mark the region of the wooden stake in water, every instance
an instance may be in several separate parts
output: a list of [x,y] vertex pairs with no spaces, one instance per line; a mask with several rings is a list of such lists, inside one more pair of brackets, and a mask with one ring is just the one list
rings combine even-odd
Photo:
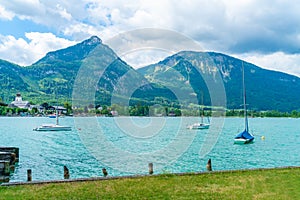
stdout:
[[148,165],[149,169],[149,174],[153,174],[154,173],[153,168],[153,163],[149,163]]
[[107,168],[102,168],[102,172],[105,178],[107,176],[108,174],[108,173],[106,169]]
[[27,181],[32,181],[32,171],[33,170],[29,169],[27,171]]
[[207,163],[206,167],[208,171],[212,171],[211,159],[209,159]]
[[65,165],[64,167],[64,179],[69,179],[70,177],[69,170]]

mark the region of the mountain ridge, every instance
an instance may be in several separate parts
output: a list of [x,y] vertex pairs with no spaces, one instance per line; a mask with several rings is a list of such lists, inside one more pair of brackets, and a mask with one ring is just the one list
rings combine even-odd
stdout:
[[[205,97],[209,96],[204,84],[204,82],[199,79],[199,75],[195,74],[198,70],[204,72],[213,74],[215,70],[212,68],[217,68],[221,75],[224,82],[227,99],[227,107],[231,109],[238,108],[242,101],[242,92],[242,74],[241,67],[243,62],[245,69],[246,83],[249,107],[255,110],[274,110],[278,109],[282,111],[293,109],[299,109],[300,100],[298,100],[300,96],[293,91],[300,89],[300,79],[296,76],[280,72],[264,69],[250,63],[237,58],[220,53],[212,52],[203,52],[183,51],[176,54],[172,55],[157,63],[145,67],[137,70],[142,74],[150,81],[154,82],[158,82],[175,88],[179,87],[184,88],[184,83],[188,79],[182,79],[182,81],[177,81],[178,85],[174,85],[175,81],[169,82],[169,77],[177,77],[173,74],[164,75],[161,73],[166,73],[166,68],[170,69],[171,68],[176,69],[183,77],[187,77],[189,67],[189,81],[192,86],[196,90],[197,96],[201,97],[200,91],[197,91],[197,88],[204,88]],[[191,66],[186,66],[188,62]],[[200,97],[197,101],[201,102]],[[204,102],[208,103],[207,98]],[[207,71],[208,68],[213,71]],[[198,60],[200,63],[196,64]],[[211,66],[209,68],[209,62]]]
[[102,44],[102,40],[98,37],[96,36],[92,36],[92,37],[79,43],[72,46],[66,47],[68,48],[61,49],[54,51],[49,52],[42,58],[36,62],[31,65],[36,65],[47,62],[56,61],[58,60],[68,62],[76,60],[81,60],[85,58],[95,47]]
[[[98,36],[93,36],[88,39],[69,47],[49,52],[41,59],[29,66],[23,67],[0,59],[0,84],[2,89],[0,93],[0,97],[8,103],[13,100],[14,96],[17,92],[21,92],[24,97],[36,103],[41,103],[47,101],[54,101],[57,97],[66,101],[71,101],[73,87],[79,70],[86,61],[90,60],[95,53],[103,59],[110,59],[114,61],[105,66],[99,68],[100,62],[94,64],[98,66],[98,73],[103,73],[95,89],[95,104],[110,104],[113,93],[117,90],[122,90],[120,94],[127,91],[129,87],[137,87],[135,92],[131,94],[135,103],[142,102],[149,104],[154,104],[160,101],[154,99],[161,99],[178,104],[178,100],[172,91],[175,90],[179,93],[187,96],[182,99],[182,103],[189,105],[191,96],[196,94],[198,104],[210,105],[211,101],[208,88],[205,84],[205,75],[214,76],[219,73],[222,78],[226,93],[227,108],[232,109],[239,109],[241,102],[241,63],[244,63],[246,71],[246,82],[248,101],[250,109],[257,110],[274,110],[285,111],[298,110],[300,103],[300,96],[295,91],[300,90],[300,78],[296,76],[277,71],[267,70],[229,55],[216,52],[204,52],[182,51],[168,57],[158,62],[135,70],[124,61],[116,55],[114,51],[108,46],[102,43],[102,40]],[[134,80],[133,82],[140,82],[140,85],[132,85],[129,80]],[[126,75],[127,82],[122,82]],[[204,94],[204,100],[200,99]],[[122,99],[121,95],[117,95]]]

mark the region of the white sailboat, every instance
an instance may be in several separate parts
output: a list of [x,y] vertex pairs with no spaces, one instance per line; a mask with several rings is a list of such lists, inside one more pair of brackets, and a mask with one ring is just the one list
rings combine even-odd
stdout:
[[254,137],[248,130],[248,119],[247,115],[246,98],[246,92],[245,83],[244,66],[242,62],[243,83],[243,101],[244,111],[245,127],[244,131],[243,131],[237,135],[234,139],[234,143],[237,144],[245,144],[252,143],[254,141]]
[[33,129],[35,131],[70,131],[72,130],[70,126],[67,126],[59,125],[59,120],[58,111],[56,108],[56,124],[42,124],[42,125],[38,127]]
[[[202,106],[201,121],[202,122],[197,122],[193,124],[187,126],[187,129],[209,129],[210,125],[210,123],[205,123],[204,122],[204,106]],[[202,105],[203,103],[203,93],[202,95]],[[207,121],[209,122],[209,120]]]
[[209,129],[210,125],[211,124],[201,123],[195,123],[193,124],[188,126],[187,128],[190,129]]

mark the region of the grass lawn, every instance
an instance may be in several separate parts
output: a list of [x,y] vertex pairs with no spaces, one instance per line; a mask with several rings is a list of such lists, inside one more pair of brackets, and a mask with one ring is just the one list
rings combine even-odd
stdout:
[[107,180],[72,182],[24,185],[12,186],[0,186],[0,199],[28,199],[32,200],[37,199],[127,199],[300,199],[300,168],[283,168],[281,169],[255,170],[211,173],[178,175],[168,174],[164,174],[157,176],[151,176],[135,178],[130,178]]

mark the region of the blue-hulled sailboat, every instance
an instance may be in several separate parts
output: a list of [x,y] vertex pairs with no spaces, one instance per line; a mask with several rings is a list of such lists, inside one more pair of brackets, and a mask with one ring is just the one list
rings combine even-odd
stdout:
[[245,127],[244,131],[238,134],[234,139],[234,143],[237,144],[245,144],[252,143],[254,140],[254,136],[249,132],[248,127],[247,106],[246,108],[246,94],[245,83],[244,66],[242,62],[243,81],[243,92],[244,100],[243,98],[244,109]]

